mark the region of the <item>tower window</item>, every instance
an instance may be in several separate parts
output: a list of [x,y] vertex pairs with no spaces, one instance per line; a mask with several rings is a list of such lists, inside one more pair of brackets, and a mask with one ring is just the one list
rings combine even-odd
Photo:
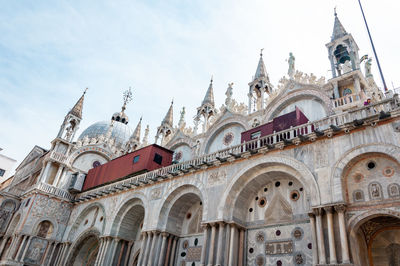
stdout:
[[0,169],[0,177],[3,177],[5,173],[5,170],[4,169]]
[[133,162],[133,163],[137,163],[139,161],[140,155],[138,155],[134,157]]
[[162,156],[156,153],[155,154],[153,161],[160,165],[162,164]]

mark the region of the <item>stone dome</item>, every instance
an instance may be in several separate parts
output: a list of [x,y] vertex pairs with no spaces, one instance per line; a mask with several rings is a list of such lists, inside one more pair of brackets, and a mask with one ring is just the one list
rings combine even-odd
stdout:
[[[105,136],[111,124],[111,121],[101,121],[93,124],[84,130],[79,137],[78,140],[82,140],[87,136],[90,138],[96,138],[100,136],[100,135],[104,135]],[[121,145],[127,142],[132,134],[132,131],[128,125],[124,123],[115,121],[113,125],[112,136],[115,140],[116,145]]]

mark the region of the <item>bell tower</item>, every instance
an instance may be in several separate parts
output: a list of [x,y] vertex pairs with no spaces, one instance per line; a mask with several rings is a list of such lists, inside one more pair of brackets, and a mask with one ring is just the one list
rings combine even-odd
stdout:
[[335,78],[342,75],[347,73],[353,71],[360,69],[360,60],[358,52],[359,50],[357,44],[351,34],[347,33],[345,29],[341,23],[338,17],[335,9],[334,17],[335,16],[333,32],[331,38],[331,40],[326,46],[328,50],[329,59],[331,64],[332,77]]
[[248,107],[248,114],[264,109],[265,101],[265,93],[270,94],[272,91],[272,86],[269,79],[263,59],[263,49],[261,49],[259,62],[257,68],[253,81],[249,83],[249,87],[248,100],[249,98]]
[[63,122],[58,133],[57,138],[59,138],[67,141],[70,142],[72,141],[79,127],[79,125],[82,119],[82,112],[85,93],[86,95],[87,88],[86,88],[79,100],[76,103],[73,108],[69,111],[65,117]]

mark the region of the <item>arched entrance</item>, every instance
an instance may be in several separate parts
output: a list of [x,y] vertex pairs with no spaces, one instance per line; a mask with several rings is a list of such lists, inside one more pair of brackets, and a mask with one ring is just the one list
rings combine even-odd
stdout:
[[359,222],[351,232],[351,244],[355,265],[378,266],[396,266],[400,265],[400,218],[389,215],[372,215]]
[[82,239],[81,239],[75,247],[70,258],[71,259],[68,265],[73,266],[91,266],[95,265],[95,263],[99,249],[99,240],[97,235],[93,234],[88,234]]
[[156,266],[158,262],[170,263],[167,265],[199,265],[201,252],[203,244],[203,233],[200,226],[203,215],[203,201],[199,189],[191,185],[185,185],[178,188],[169,195],[161,209],[160,217],[159,221],[165,225],[159,224],[159,228],[165,228],[164,230],[168,235],[162,234],[157,237],[166,237],[165,242],[165,246],[168,251],[166,254],[161,254],[159,260],[151,262],[151,254],[149,257],[148,264],[155,263]]
[[136,197],[134,197],[123,203],[116,216],[111,231],[111,235],[117,237],[118,241],[113,243],[110,249],[105,256],[105,263],[111,265],[116,265],[120,266],[127,265],[138,265],[138,258],[141,251],[142,240],[141,235],[143,224],[145,217],[145,209],[142,200]]
[[247,248],[245,251],[247,261],[254,265],[307,265],[312,262],[312,241],[309,222],[307,214],[309,207],[309,203],[307,197],[306,187],[298,180],[293,176],[287,173],[274,170],[276,171],[269,171],[259,174],[249,181],[241,190],[238,195],[234,204],[233,219],[244,225],[247,232],[246,244]]

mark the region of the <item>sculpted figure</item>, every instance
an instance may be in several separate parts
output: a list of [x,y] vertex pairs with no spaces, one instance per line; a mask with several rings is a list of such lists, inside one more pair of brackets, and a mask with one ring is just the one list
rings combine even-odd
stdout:
[[289,54],[288,64],[289,64],[288,74],[291,79],[293,78],[295,71],[295,58],[292,53],[291,51]]
[[366,77],[371,76],[372,76],[371,71],[371,66],[372,58],[369,58],[365,63],[365,75]]

